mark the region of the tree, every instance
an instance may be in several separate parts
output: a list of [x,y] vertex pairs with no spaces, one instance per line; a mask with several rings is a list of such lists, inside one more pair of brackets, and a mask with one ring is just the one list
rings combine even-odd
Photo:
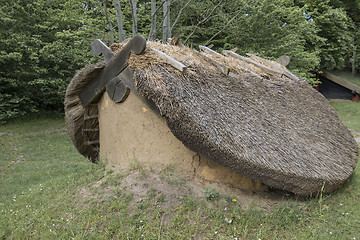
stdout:
[[132,15],[133,28],[132,33],[133,31],[133,36],[134,36],[138,34],[138,30],[137,13],[137,7],[136,0],[131,0],[129,1]]
[[[311,75],[309,71],[324,68],[352,69],[354,73],[360,66],[360,50],[359,46],[360,30],[360,0],[275,0],[271,1],[259,0],[205,0],[201,1],[183,0],[115,0],[111,1],[99,0],[70,1],[66,0],[21,0],[15,1],[3,0],[0,9],[0,121],[33,111],[46,110],[61,110],[65,90],[76,70],[87,64],[99,60],[90,51],[91,40],[99,38],[108,44],[118,39],[121,43],[125,38],[125,33],[141,34],[154,41],[160,35],[165,43],[172,34],[178,36],[189,45],[195,47],[201,44],[214,44],[213,49],[219,51],[239,47],[239,54],[257,53],[261,56],[276,58],[282,55],[287,55],[291,57],[290,69],[311,81]],[[115,34],[112,23],[117,21],[118,34]]]
[[116,15],[118,27],[118,30],[119,42],[123,42],[126,38],[126,35],[123,27],[123,23],[122,12],[120,2],[119,0],[113,0],[113,3],[116,11]]
[[[211,36],[215,34],[217,29],[228,17],[231,12],[224,12],[223,10],[227,4],[230,4],[234,1],[226,0],[209,0],[199,1],[177,0],[172,6],[172,13],[173,11],[172,19],[175,19],[173,25],[172,29],[173,35],[179,36],[183,39],[183,43],[191,45],[196,46],[200,44],[204,44]],[[218,42],[218,38],[213,40]],[[174,24],[178,24],[176,28]]]
[[104,14],[104,15],[109,26],[109,30],[111,38],[111,43],[114,43],[114,37],[112,24],[109,18],[107,9],[106,4],[106,0],[102,0],[102,6]]
[[171,34],[170,17],[170,11],[171,1],[169,0],[165,0],[163,6],[163,29],[162,42],[165,43],[167,42],[170,37],[171,39]]
[[319,44],[320,50],[321,63],[321,68],[332,69],[336,68],[341,69],[345,68],[346,56],[352,53],[352,47],[353,39],[350,31],[351,21],[344,10],[339,8],[333,8],[330,4],[329,0],[322,1],[319,0],[315,1],[304,1],[304,9],[306,10],[306,14],[309,21],[313,21],[318,29],[318,34],[316,34],[324,40]]
[[24,0],[15,2],[7,0],[0,7],[0,103],[0,121],[33,111],[44,110],[54,110],[63,111],[63,99],[66,88],[76,70],[95,59],[89,48],[91,42],[101,31],[95,26],[99,26],[99,19],[100,13],[96,8],[97,4],[94,0],[76,4],[63,0],[56,0],[49,2],[38,0],[29,2]]
[[151,0],[151,26],[148,39],[151,41],[154,41],[156,38],[156,14],[157,10],[156,5],[156,0]]
[[211,9],[212,10],[208,12],[202,20],[200,20],[194,28],[193,30],[185,40],[184,43],[186,43],[192,36],[201,24],[205,23],[209,18],[213,16],[214,11],[225,1],[221,0]]
[[[360,2],[359,0],[353,1],[355,0],[331,0],[330,2],[333,7],[343,9],[347,14],[347,16],[351,19],[352,23],[350,27],[350,35],[351,33],[353,39],[352,42],[352,50],[351,48],[352,53],[350,53],[348,57],[347,62],[351,64],[351,69],[353,74],[355,74],[360,67],[360,50],[359,46],[360,32]],[[350,68],[349,64],[347,64],[347,67]]]

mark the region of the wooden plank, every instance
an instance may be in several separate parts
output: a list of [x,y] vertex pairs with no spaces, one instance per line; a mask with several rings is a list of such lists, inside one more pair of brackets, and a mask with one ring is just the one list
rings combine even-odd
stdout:
[[123,78],[121,74],[118,75],[118,76],[114,78],[107,84],[106,89],[107,92],[110,99],[114,101],[116,103],[120,103],[124,102],[127,98],[130,92],[130,90],[124,83]]
[[[200,45],[199,48],[205,52],[219,56],[223,57],[224,56],[211,49],[207,47]],[[264,79],[261,76],[253,72],[252,71],[241,66],[239,66],[240,68],[246,72],[247,72],[260,79]]]
[[278,70],[273,69],[264,65],[253,60],[242,56],[231,51],[225,50],[224,49],[223,54],[226,56],[230,56],[234,58],[239,59],[246,62],[250,63],[264,70],[265,71],[270,72],[272,74],[278,75],[280,78],[283,74],[283,73],[278,71]]
[[[230,70],[228,67],[207,56],[204,55],[200,52],[198,52],[198,55],[216,66],[218,68],[226,75],[228,75]],[[264,78],[250,70],[245,68],[240,65],[237,66],[244,71],[249,73],[254,76],[260,79],[262,79]],[[218,53],[214,51],[210,49],[212,51],[207,51],[209,50],[205,48],[203,48],[205,52],[207,52],[213,54],[213,52],[215,52],[217,55]],[[223,58],[223,55],[219,55],[222,56]]]
[[183,72],[186,70],[186,66],[180,62],[172,58],[166,54],[156,49],[151,47],[150,49],[155,52],[157,53],[157,55],[167,63],[169,64],[180,71]]
[[92,43],[91,47],[92,51],[96,56],[100,56],[103,55],[106,63],[108,63],[115,55],[115,53],[111,51],[112,50],[99,39],[95,39]]
[[264,62],[269,65],[272,66],[270,67],[281,72],[285,70],[284,69],[271,61],[260,57],[254,54],[247,53],[246,55],[248,55],[248,56],[256,59],[257,60]]
[[99,140],[95,140],[93,141],[89,141],[85,142],[87,146],[88,145],[96,145],[100,144]]
[[359,94],[360,94],[360,86],[354,84],[340,77],[330,73],[326,71],[322,71],[322,73],[320,73],[320,75],[342,86],[350,90],[354,90],[355,91]]
[[200,52],[198,52],[198,56],[199,56],[213,65],[220,70],[223,74],[228,75],[230,70],[228,67],[223,64],[222,64],[215,60],[207,56],[206,56]]
[[105,67],[95,78],[90,81],[78,95],[83,106],[86,107],[98,98],[102,94],[105,89],[106,85],[115,77],[127,67],[127,61],[131,52],[138,54],[142,53],[146,47],[146,41],[144,37],[137,35],[128,41],[128,42],[115,57],[111,58]]
[[269,60],[259,57],[256,55],[247,53],[247,55],[264,62],[271,66],[272,68],[277,70],[282,73],[289,78],[295,80],[299,80],[299,78],[286,69],[285,69]]
[[264,78],[259,75],[248,69],[243,67],[240,65],[238,67],[245,71],[246,72],[247,72],[256,77],[262,80]]
[[290,62],[290,57],[285,55],[281,56],[274,62],[276,62],[284,66],[285,68]]
[[97,119],[99,117],[96,113],[96,115],[90,115],[92,116],[84,115],[84,120]]
[[239,49],[236,47],[230,50],[236,53]]
[[95,128],[93,129],[82,129],[82,131],[87,132],[98,132],[99,130],[99,128]]
[[168,39],[169,45],[173,45],[174,46],[178,45],[180,39],[179,36],[175,36],[175,37]]
[[200,45],[199,48],[205,52],[216,55],[223,57],[224,56],[211,49],[205,46]]
[[169,39],[168,38],[169,45],[171,45],[181,47],[186,47],[180,42],[180,38],[177,36],[174,37]]

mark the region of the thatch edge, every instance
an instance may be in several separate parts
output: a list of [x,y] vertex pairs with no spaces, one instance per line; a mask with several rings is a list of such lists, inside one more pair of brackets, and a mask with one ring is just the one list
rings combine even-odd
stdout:
[[[69,136],[79,153],[86,157],[92,162],[97,162],[99,155],[99,144],[95,143],[99,141],[99,131],[87,132],[83,129],[98,129],[99,127],[97,117],[87,118],[98,114],[97,103],[91,104],[85,108],[82,106],[78,95],[81,90],[85,87],[87,83],[97,75],[105,66],[105,62],[98,62],[98,63],[89,65],[77,71],[67,88],[64,101],[65,119]],[[95,144],[89,144],[89,142],[93,142]]]

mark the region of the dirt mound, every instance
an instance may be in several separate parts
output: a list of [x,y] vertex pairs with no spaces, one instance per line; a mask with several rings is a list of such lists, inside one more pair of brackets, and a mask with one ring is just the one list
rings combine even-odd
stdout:
[[[176,210],[181,201],[188,199],[192,201],[199,202],[205,201],[208,205],[217,204],[218,200],[223,201],[233,201],[238,204],[245,210],[254,205],[265,211],[270,211],[280,203],[285,198],[292,197],[288,193],[279,191],[274,194],[270,192],[255,193],[250,191],[246,191],[226,185],[207,181],[202,181],[180,177],[171,169],[165,170],[158,172],[152,169],[137,168],[137,169],[122,171],[116,170],[91,186],[80,189],[79,198],[79,205],[86,206],[86,202],[93,199],[99,202],[120,194],[130,196],[130,205],[139,206],[151,197],[155,200],[157,206],[164,211],[171,210]],[[207,190],[220,195],[214,200],[207,199]]]

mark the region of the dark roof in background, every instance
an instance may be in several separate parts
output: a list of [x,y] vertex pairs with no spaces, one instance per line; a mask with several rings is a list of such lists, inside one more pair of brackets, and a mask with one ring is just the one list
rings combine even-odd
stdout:
[[360,94],[360,86],[357,85],[345,79],[338,76],[327,71],[322,70],[322,74],[321,72],[320,75],[342,86],[352,91],[354,90],[355,91],[359,94]]

